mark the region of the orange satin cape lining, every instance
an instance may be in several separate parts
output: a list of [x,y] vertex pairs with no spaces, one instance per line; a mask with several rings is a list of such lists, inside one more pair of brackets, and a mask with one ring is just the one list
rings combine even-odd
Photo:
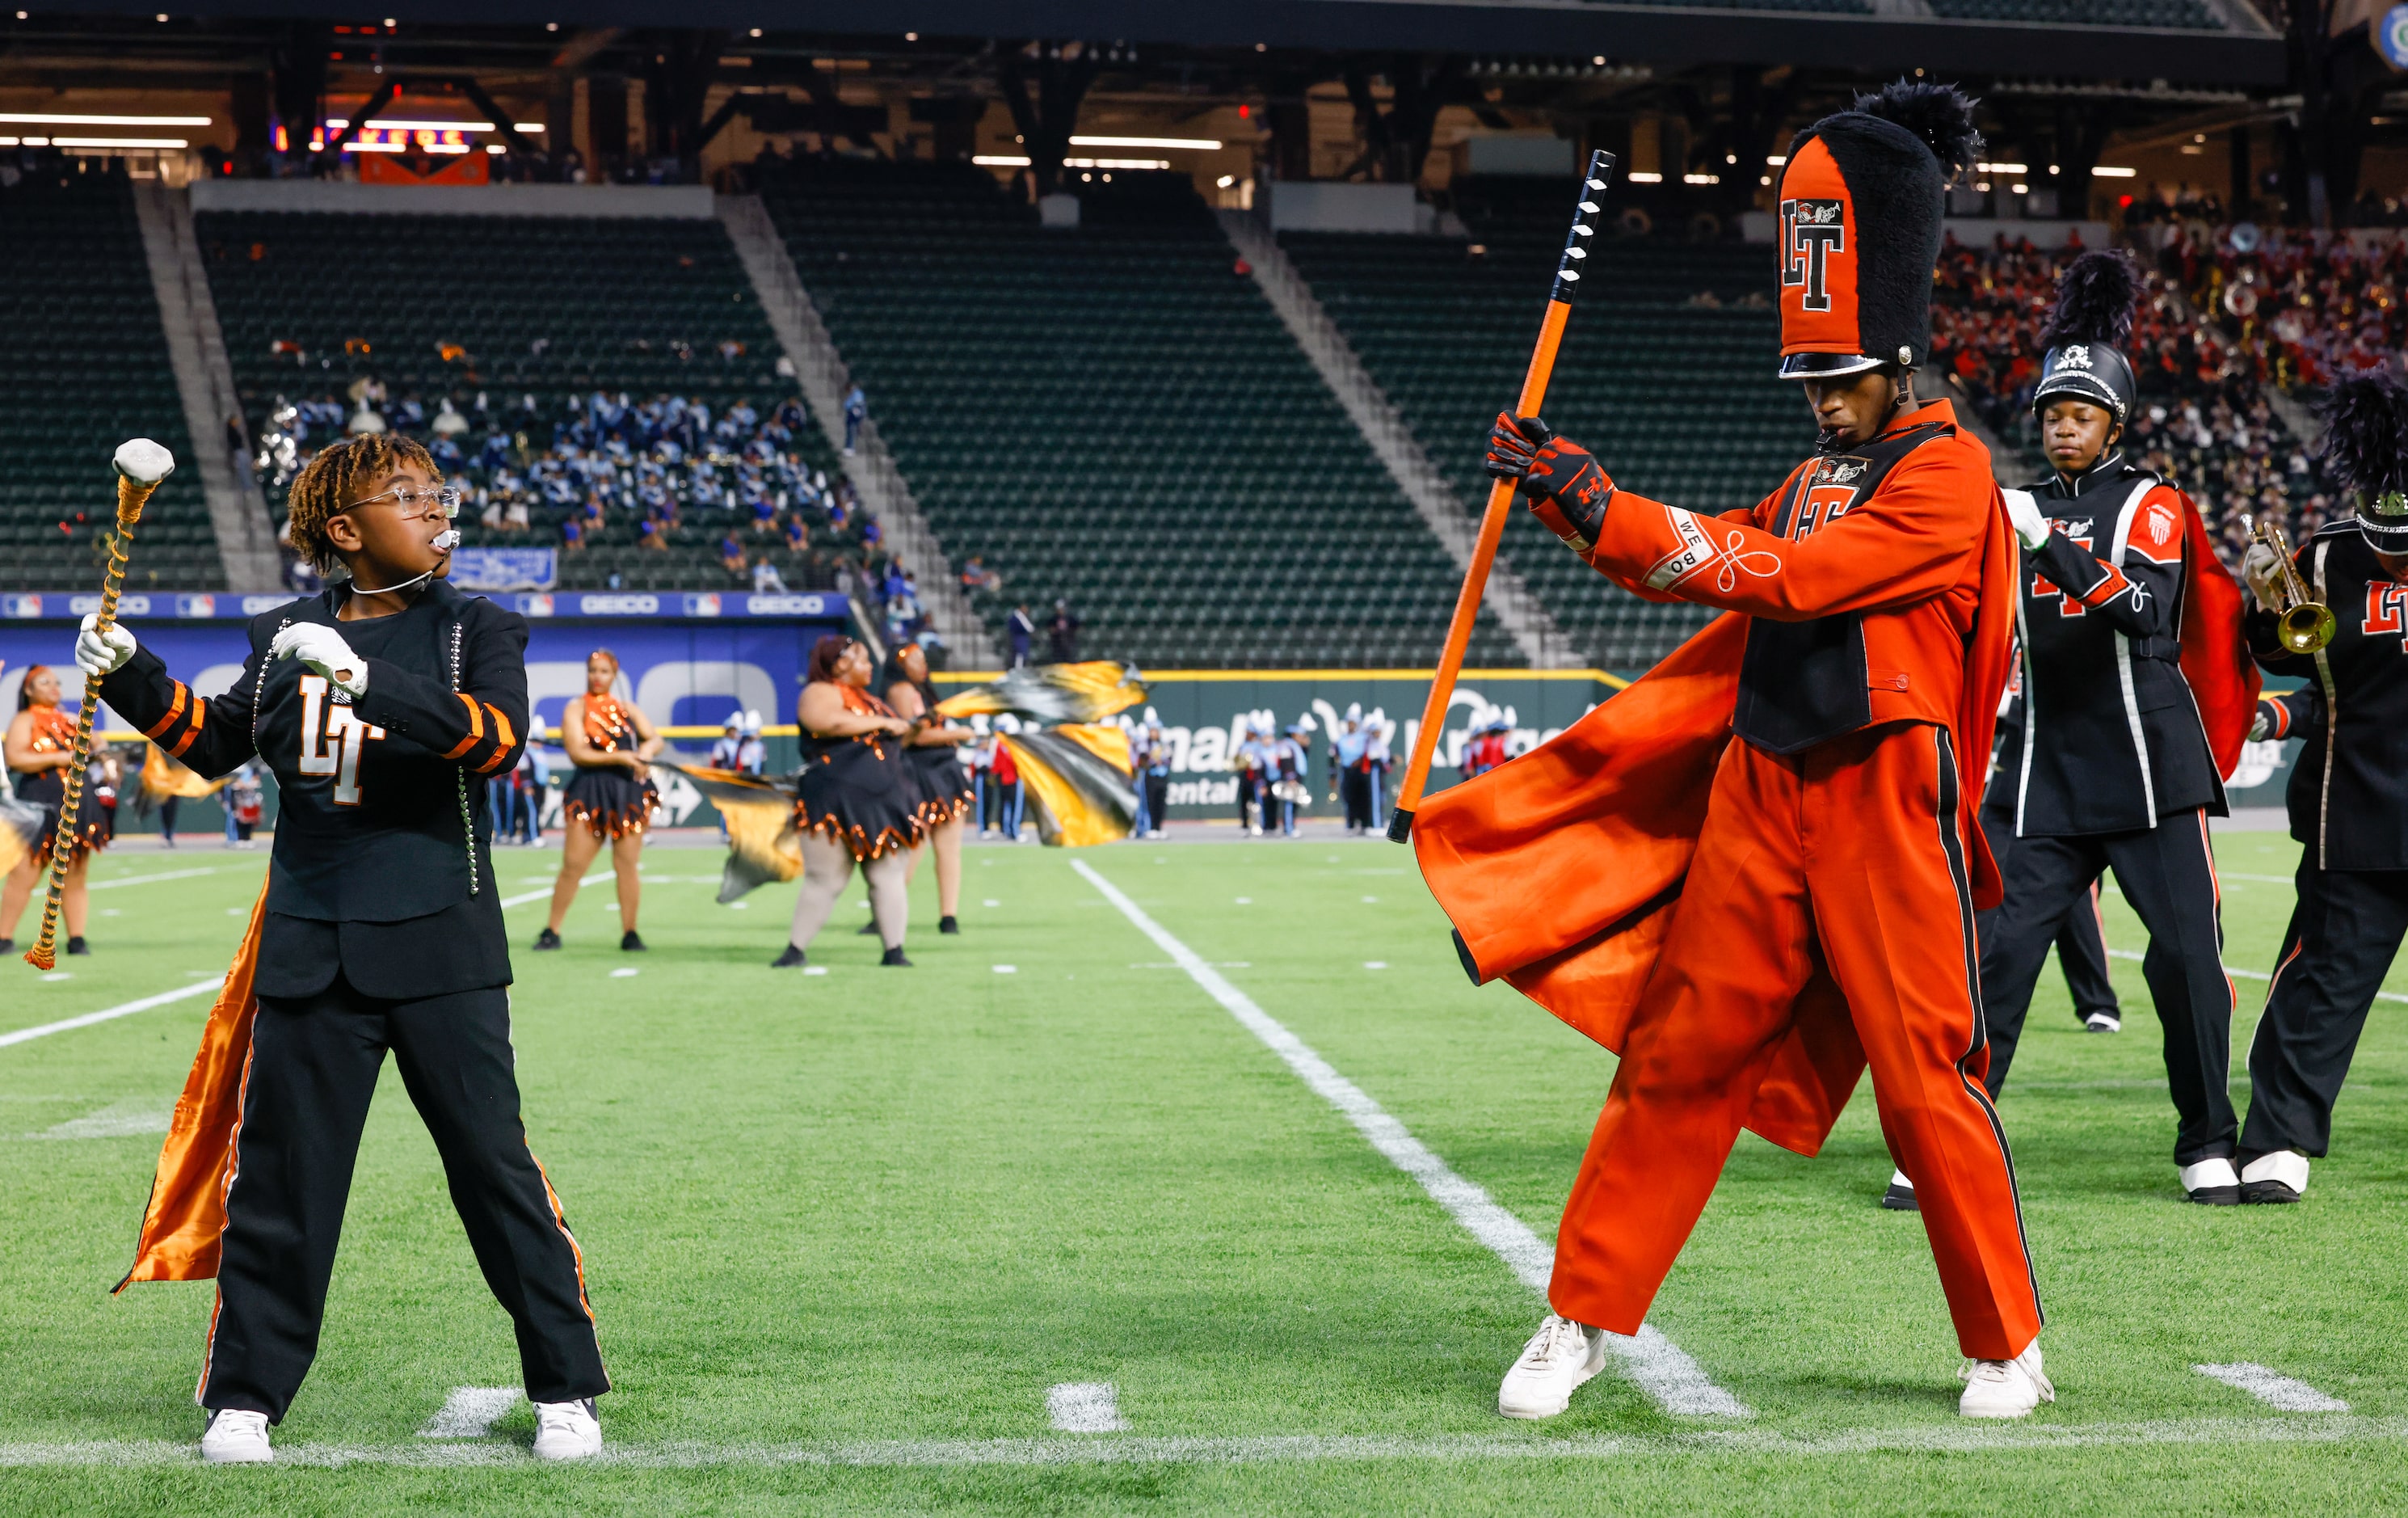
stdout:
[[[1641,678],[1541,747],[1426,800],[1412,821],[1412,844],[1425,879],[1461,937],[1482,984],[1499,976],[1582,1034],[1617,1053],[1639,1016],[1704,823],[1714,774],[1727,742],[1750,618],[1725,613]],[[1818,976],[1795,1005],[1793,1021],[1744,1123],[1766,1140],[1805,1155],[1817,1153],[1866,1064],[1845,1003]],[[1967,647],[1958,718],[1952,728],[1963,781],[1958,823],[1967,845],[1975,906],[1995,906],[2003,892],[1978,822],[1978,808],[2010,654],[2017,564],[2000,509],[1983,546],[1982,596]]]
[[115,1291],[137,1281],[210,1279],[218,1274],[227,1187],[257,1005],[254,985],[267,893],[264,884],[243,939],[210,1013],[159,1159],[132,1266]]

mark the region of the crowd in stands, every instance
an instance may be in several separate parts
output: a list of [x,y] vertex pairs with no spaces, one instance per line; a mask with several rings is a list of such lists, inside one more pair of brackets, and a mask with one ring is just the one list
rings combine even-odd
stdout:
[[[2129,342],[2143,401],[2128,440],[2141,460],[2171,478],[2198,501],[2221,548],[2236,563],[2252,518],[2273,516],[2300,542],[2333,514],[2336,499],[2313,452],[2303,405],[2317,388],[2344,373],[2400,363],[2408,333],[2408,239],[2317,234],[2212,222],[2213,200],[2142,198],[2135,206],[2158,209],[2127,219],[2125,233],[2147,271],[2149,296]],[[1971,249],[1950,239],[1939,271],[1933,361],[1963,383],[1982,418],[2020,455],[2034,478],[2044,470],[2028,406],[2042,354],[2038,343],[2059,270],[2082,247],[2041,251],[2026,243]]]
[[430,407],[416,395],[391,396],[379,381],[363,377],[344,395],[280,398],[261,434],[254,462],[263,482],[276,497],[316,449],[349,433],[396,430],[424,441],[441,470],[463,488],[462,532],[471,544],[553,546],[573,557],[602,543],[627,543],[650,553],[708,553],[734,587],[763,591],[838,588],[879,596],[893,618],[913,626],[921,619],[910,574],[884,552],[879,522],[863,509],[851,481],[810,466],[794,444],[810,423],[799,400],[789,396],[764,414],[745,398],[716,412],[706,399],[667,395],[638,401],[623,391],[566,395],[548,408],[534,396],[444,395]]

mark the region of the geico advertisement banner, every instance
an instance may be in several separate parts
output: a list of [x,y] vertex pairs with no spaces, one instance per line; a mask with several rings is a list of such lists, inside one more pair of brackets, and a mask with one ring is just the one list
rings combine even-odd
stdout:
[[[566,701],[585,688],[584,665],[590,652],[605,647],[616,656],[623,671],[617,689],[661,726],[717,725],[733,710],[758,710],[766,723],[790,722],[811,644],[836,623],[683,622],[598,624],[530,621],[527,664],[534,712],[555,730]],[[249,651],[243,625],[228,623],[134,624],[136,636],[200,696],[219,696],[237,681]],[[75,626],[62,623],[0,625],[0,711],[13,712],[23,671],[35,663],[60,669],[69,703],[79,701],[82,678],[72,667]],[[104,710],[102,722],[110,729],[129,726]]]

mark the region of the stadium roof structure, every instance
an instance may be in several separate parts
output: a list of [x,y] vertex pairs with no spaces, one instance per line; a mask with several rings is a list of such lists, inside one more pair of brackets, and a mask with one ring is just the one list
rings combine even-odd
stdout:
[[[416,26],[498,28],[573,23],[580,27],[771,28],[841,36],[915,34],[924,38],[1088,37],[1140,45],[1337,52],[1401,50],[1478,54],[1524,53],[1682,65],[1708,63],[1790,65],[1880,73],[1922,68],[1964,75],[2043,75],[2057,79],[2162,80],[2172,84],[2280,85],[2286,77],[2285,39],[2243,0],[2210,0],[2219,26],[2189,28],[1941,18],[1927,0],[1870,0],[1867,12],[1596,0],[1225,0],[1221,3],[1167,3],[1163,0],[905,0],[867,10],[853,0],[380,0],[377,12]],[[226,21],[356,20],[359,8],[316,0],[177,0],[174,15]],[[40,15],[153,16],[158,0],[49,0]]]

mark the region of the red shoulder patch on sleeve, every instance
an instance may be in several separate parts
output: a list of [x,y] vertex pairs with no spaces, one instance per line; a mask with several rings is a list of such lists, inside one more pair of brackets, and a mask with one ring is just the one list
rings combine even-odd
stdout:
[[2152,491],[2136,509],[2127,542],[2127,551],[2160,565],[2179,563],[2183,555],[2185,531],[2182,513],[2186,509],[2182,497],[2172,491],[2162,487]]

